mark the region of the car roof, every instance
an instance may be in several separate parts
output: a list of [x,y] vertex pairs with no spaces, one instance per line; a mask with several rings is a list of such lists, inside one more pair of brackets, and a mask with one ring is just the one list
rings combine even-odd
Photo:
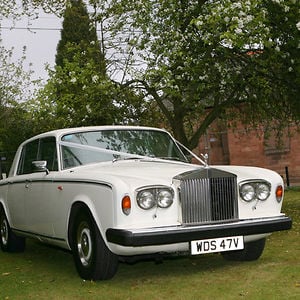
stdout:
[[61,129],[54,130],[37,135],[25,141],[23,144],[33,140],[50,136],[54,136],[58,139],[64,135],[79,132],[97,131],[102,130],[120,130],[124,129],[129,130],[147,130],[166,131],[165,129],[157,128],[153,127],[139,126],[115,125],[107,125],[103,126],[95,126],[77,127]]

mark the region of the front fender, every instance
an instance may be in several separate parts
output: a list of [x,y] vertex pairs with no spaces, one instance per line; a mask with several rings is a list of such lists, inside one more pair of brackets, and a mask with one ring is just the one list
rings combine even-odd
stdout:
[[68,213],[67,223],[68,241],[70,247],[70,239],[73,226],[74,219],[79,209],[88,209],[96,224],[105,242],[107,243],[105,234],[106,230],[114,224],[114,211],[113,192],[111,187],[102,185],[96,185],[88,187],[84,186],[80,189],[81,193],[76,194],[72,199],[70,205],[69,204],[70,209]]

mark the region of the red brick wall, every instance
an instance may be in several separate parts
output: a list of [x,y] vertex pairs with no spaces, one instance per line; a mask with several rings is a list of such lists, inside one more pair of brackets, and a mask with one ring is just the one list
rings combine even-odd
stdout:
[[230,130],[217,133],[217,130],[210,129],[207,135],[200,140],[199,147],[197,152],[202,153],[208,153],[210,157],[209,164],[221,164],[242,165],[257,166],[271,169],[279,173],[284,179],[287,185],[286,166],[288,169],[290,186],[300,186],[300,132],[295,129],[289,137],[287,133],[281,133],[283,145],[277,145],[276,139],[269,132],[270,137],[266,139],[263,131],[251,131],[247,132],[241,128],[238,130]]
[[295,131],[290,138],[287,134],[283,137],[284,141],[284,145],[277,145],[274,143],[273,150],[271,151],[267,144],[272,141],[264,138],[264,133],[258,134],[254,132],[236,134],[232,132],[228,132],[228,141],[230,157],[230,164],[235,165],[247,165],[258,166],[274,170],[280,174],[284,179],[287,184],[286,168],[287,166],[289,177],[290,185],[300,185],[300,133]]

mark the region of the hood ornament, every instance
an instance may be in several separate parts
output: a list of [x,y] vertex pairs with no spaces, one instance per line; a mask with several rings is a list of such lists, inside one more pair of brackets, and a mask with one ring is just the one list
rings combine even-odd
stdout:
[[208,163],[209,157],[208,153],[204,153],[206,154],[201,154],[201,157],[204,159],[203,164],[204,162],[204,167],[207,168],[208,167]]

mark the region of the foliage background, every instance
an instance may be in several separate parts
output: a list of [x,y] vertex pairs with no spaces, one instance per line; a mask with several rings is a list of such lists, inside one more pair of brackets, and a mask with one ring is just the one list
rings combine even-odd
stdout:
[[[163,126],[171,130],[177,139],[190,148],[196,148],[200,138],[213,122],[222,120],[222,124],[232,125],[241,122],[246,126],[254,128],[258,125],[270,128],[269,124],[275,124],[281,130],[291,124],[298,125],[300,118],[299,104],[300,38],[299,0],[248,0],[244,1],[172,0],[135,1],[123,0],[66,0],[44,0],[8,1],[0,0],[0,16],[15,19],[26,16],[30,19],[37,18],[39,8],[65,18],[61,40],[58,45],[57,64],[54,69],[49,69],[49,81],[37,90],[24,95],[24,85],[30,84],[30,74],[22,73],[22,61],[11,65],[5,64],[5,55],[10,56],[8,48],[1,52],[0,63],[4,73],[0,73],[1,98],[0,103],[0,151],[14,151],[18,144],[26,138],[40,132],[61,127],[108,124],[127,124]],[[15,74],[8,84],[8,74],[13,67]]]

